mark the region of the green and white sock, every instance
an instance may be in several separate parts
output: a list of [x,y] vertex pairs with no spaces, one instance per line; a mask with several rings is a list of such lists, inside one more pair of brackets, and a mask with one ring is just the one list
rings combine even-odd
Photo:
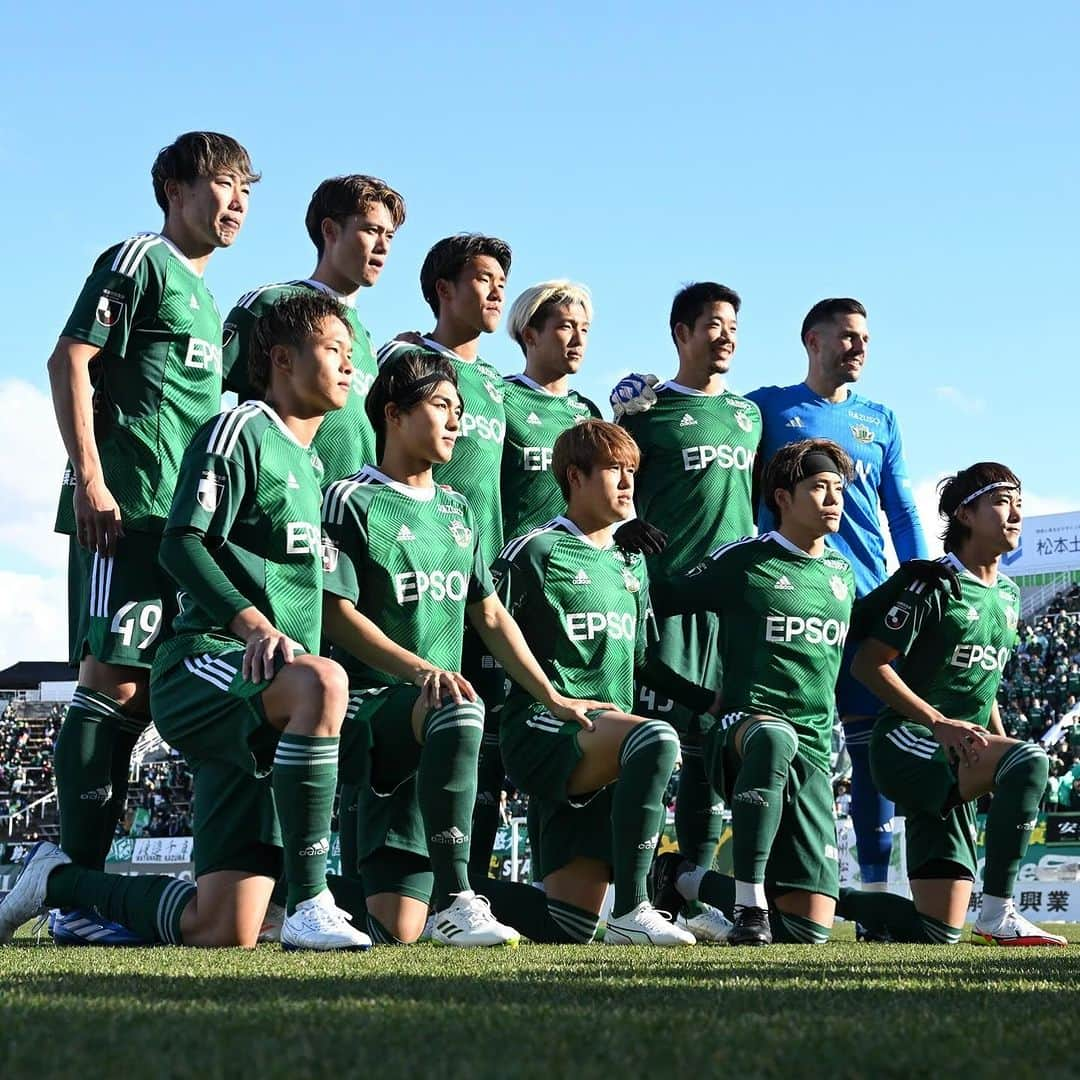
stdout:
[[847,920],[854,922],[875,933],[887,933],[894,941],[902,943],[955,944],[960,940],[962,928],[954,927],[919,912],[912,901],[896,894],[868,892],[856,889],[841,889],[836,913]]
[[1038,808],[1047,783],[1049,763],[1045,750],[1039,744],[1023,742],[1014,745],[1001,757],[994,774],[993,797],[986,822],[985,837],[986,858],[984,872],[984,892],[999,897],[1011,897],[1021,860],[1028,847],[1038,816]]
[[489,900],[493,914],[498,921],[516,929],[531,941],[540,944],[587,944],[594,940],[599,924],[599,916],[569,903],[549,899],[538,889],[526,884],[490,879],[480,879],[473,877],[473,888]]

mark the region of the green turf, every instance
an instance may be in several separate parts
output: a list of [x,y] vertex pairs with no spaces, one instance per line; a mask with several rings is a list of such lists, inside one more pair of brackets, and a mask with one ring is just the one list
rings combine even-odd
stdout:
[[854,944],[847,926],[821,948],[778,946],[763,950],[521,946],[517,951],[454,950],[425,945],[341,956],[287,955],[272,945],[251,953],[167,948],[117,950],[34,945],[25,936],[0,951],[0,1078],[59,1076],[137,1080],[165,1077],[315,1077],[516,1076],[675,1080],[767,1075],[848,1077],[1075,1076],[1080,948],[1035,950]]

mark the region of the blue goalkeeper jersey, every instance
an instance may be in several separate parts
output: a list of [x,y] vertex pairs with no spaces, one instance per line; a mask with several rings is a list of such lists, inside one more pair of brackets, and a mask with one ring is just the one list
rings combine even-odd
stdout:
[[[887,578],[885,543],[879,514],[884,509],[897,559],[926,558],[927,549],[903,455],[901,435],[895,415],[888,407],[851,392],[843,402],[830,403],[803,383],[787,387],[766,386],[745,395],[760,407],[763,431],[759,454],[762,469],[781,446],[808,438],[828,438],[842,447],[852,458],[856,475],[845,491],[844,511],[838,533],[827,538],[827,543],[839,551],[853,566],[857,596],[866,595]],[[777,525],[771,512],[762,504],[759,508],[758,529],[762,536]]]

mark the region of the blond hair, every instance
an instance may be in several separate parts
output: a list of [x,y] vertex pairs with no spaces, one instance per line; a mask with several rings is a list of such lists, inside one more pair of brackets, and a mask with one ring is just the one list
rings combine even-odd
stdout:
[[563,278],[539,283],[527,289],[516,298],[510,310],[507,326],[508,332],[525,353],[526,349],[524,334],[526,328],[541,329],[554,308],[580,303],[584,310],[586,321],[591,322],[593,313],[591,294],[586,286]]

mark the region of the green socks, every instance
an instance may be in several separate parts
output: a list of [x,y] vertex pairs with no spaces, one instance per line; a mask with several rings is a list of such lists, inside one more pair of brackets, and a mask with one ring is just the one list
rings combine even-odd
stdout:
[[894,894],[841,888],[836,914],[877,934],[887,933],[895,942],[906,943],[953,944],[959,943],[963,928],[954,927],[919,912],[912,901]]
[[984,893],[995,897],[1011,898],[1021,859],[1028,847],[1038,814],[1038,807],[1047,783],[1049,760],[1043,748],[1036,743],[1016,743],[1005,752],[995,769],[993,796],[986,824],[985,836],[986,852],[983,886]]
[[126,798],[131,749],[148,723],[146,718],[130,714],[111,697],[79,685],[76,690],[56,743],[54,761],[61,829],[60,847],[79,865],[103,870],[110,844]]
[[700,745],[688,745],[684,742],[682,746],[683,761],[679,781],[675,812],[675,826],[679,852],[690,862],[708,869],[712,868],[723,827],[722,804],[719,796],[712,787],[705,770]]
[[735,880],[754,884],[764,882],[766,865],[781,821],[789,767],[798,749],[798,737],[790,725],[780,720],[760,719],[751,722],[743,732],[740,765],[731,802],[733,837],[733,867]]
[[180,929],[181,916],[187,905],[196,895],[196,886],[190,882],[164,875],[131,876],[107,873],[70,864],[57,867],[47,878],[46,902],[50,907],[69,908],[95,908],[106,919],[119,923],[149,943],[182,944]]
[[474,889],[489,900],[493,914],[499,922],[513,927],[535,944],[588,944],[594,940],[599,924],[599,916],[576,906],[548,898],[541,890],[522,883],[473,878]]
[[800,944],[819,945],[827,942],[831,933],[831,928],[818,924],[807,918],[781,911],[773,907],[770,911],[770,922],[774,942],[778,944]]
[[669,723],[657,720],[647,720],[635,726],[624,739],[619,754],[620,770],[612,801],[612,858],[615,894],[613,916],[623,915],[647,899],[646,878],[657,843],[664,813],[663,796],[678,755],[678,737]]
[[291,915],[297,904],[313,897],[326,889],[326,865],[329,846],[331,815],[337,780],[339,738],[297,735],[287,731],[281,735],[274,758],[272,786],[282,832],[284,871],[288,885],[286,909]]
[[342,783],[339,787],[339,809],[338,814],[341,876],[359,881],[359,860],[358,855],[359,833],[359,815],[358,811],[360,790],[358,786]]
[[498,732],[484,732],[479,758],[476,802],[473,810],[469,864],[469,876],[486,878],[490,871],[490,864],[500,820],[500,801],[505,771],[498,740]]
[[469,891],[468,868],[471,823],[477,788],[477,766],[484,726],[484,710],[480,702],[448,703],[430,711],[424,722],[424,738],[416,780],[418,800],[428,841],[429,855],[434,881],[433,902],[436,912],[450,906],[452,894]]

